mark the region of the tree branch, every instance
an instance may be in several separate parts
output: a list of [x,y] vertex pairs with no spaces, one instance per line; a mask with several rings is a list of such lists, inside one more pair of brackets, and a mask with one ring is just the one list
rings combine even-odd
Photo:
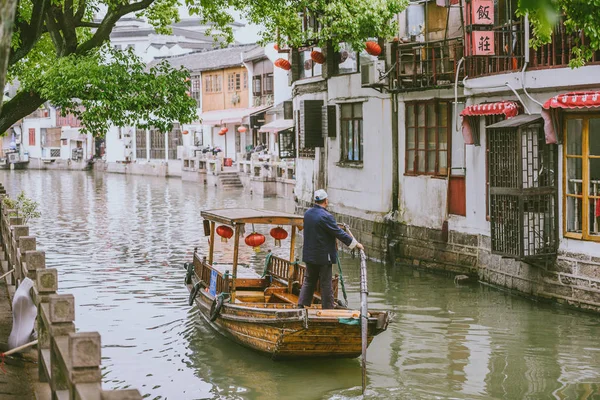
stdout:
[[94,22],[78,21],[80,22],[76,22],[76,27],[84,27],[95,28],[99,28],[101,25],[102,24],[98,22]]
[[87,5],[86,0],[79,0],[78,5],[78,7],[74,17],[76,22],[82,22],[82,20],[84,16],[86,8]]
[[44,24],[43,24],[47,6],[49,4],[49,0],[37,0],[34,3],[32,13],[31,21],[28,25],[25,21],[18,22],[15,31],[20,33],[21,45],[16,49],[12,49],[9,58],[9,66],[14,64],[27,55],[42,35]]
[[60,7],[52,4],[49,11],[51,11],[61,30],[64,41],[63,55],[67,55],[75,52],[78,44],[75,29],[75,27],[72,16],[72,0],[65,0],[65,12]]
[[60,32],[60,30],[54,18],[53,14],[51,10],[47,10],[46,15],[46,25],[49,34],[55,46],[57,56],[60,57],[63,55],[64,47],[64,40]]
[[84,54],[92,49],[101,45],[104,41],[108,40],[114,26],[119,19],[123,16],[130,13],[142,10],[149,7],[155,0],[143,0],[136,3],[129,4],[109,11],[94,34],[94,36],[77,47],[76,54]]
[[0,115],[0,132],[5,132],[17,121],[27,116],[36,110],[39,106],[43,104],[45,100],[40,97],[36,92],[22,91],[3,105]]

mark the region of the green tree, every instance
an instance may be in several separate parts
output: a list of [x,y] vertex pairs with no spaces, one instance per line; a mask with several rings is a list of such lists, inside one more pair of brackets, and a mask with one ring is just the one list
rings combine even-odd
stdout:
[[600,50],[600,0],[519,0],[519,14],[524,15],[528,13],[532,24],[534,38],[530,41],[534,47],[551,42],[553,29],[558,22],[559,15],[564,15],[564,25],[569,33],[583,33],[585,37],[585,43],[578,42],[572,51],[574,56],[569,65],[573,68],[582,66],[591,59],[594,51]]
[[[0,0],[0,88],[3,89],[5,85],[6,70],[8,65],[8,55],[10,50],[14,18],[15,11],[17,2],[14,0]],[[3,102],[3,93],[0,93],[0,112]]]
[[[117,21],[126,15],[133,13],[148,20],[159,33],[168,33],[170,24],[179,20],[177,0],[21,0],[17,8],[12,48],[8,59],[9,77],[19,81],[20,89],[16,96],[4,104],[0,114],[0,132],[5,132],[12,124],[31,113],[47,101],[79,116],[86,130],[98,135],[103,135],[111,122],[119,126],[141,122],[168,131],[175,121],[187,123],[195,119],[195,102],[185,93],[190,89],[186,71],[175,70],[165,62],[147,70],[141,61],[130,52],[111,49],[106,43]],[[408,0],[251,0],[184,0],[191,15],[197,14],[205,22],[212,23],[212,33],[228,42],[233,39],[231,10],[236,10],[249,21],[264,26],[263,37],[264,42],[277,40],[280,45],[295,45],[308,42],[323,44],[332,39],[334,43],[345,41],[359,49],[368,37],[390,37],[394,31],[394,16],[406,6]],[[303,32],[300,13],[307,9],[317,12],[322,28],[318,31]],[[101,7],[107,12],[101,20],[93,19]]]

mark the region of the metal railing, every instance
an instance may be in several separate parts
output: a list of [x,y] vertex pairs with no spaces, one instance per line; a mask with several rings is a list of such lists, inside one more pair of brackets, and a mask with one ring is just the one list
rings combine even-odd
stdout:
[[4,274],[12,270],[5,278],[10,288],[9,293],[13,293],[24,278],[33,279],[32,297],[37,307],[37,321],[39,377],[40,384],[36,384],[36,397],[69,400],[130,400],[143,399],[138,390],[103,391],[101,385],[101,338],[99,332],[76,332],[74,321],[75,315],[75,303],[74,296],[70,294],[58,294],[58,274],[56,268],[46,268],[45,252],[37,250],[36,237],[30,236],[29,227],[23,224],[23,219],[16,215],[16,210],[8,209],[2,201],[6,196],[6,192],[0,183],[0,233],[1,241],[0,258]]
[[[396,76],[398,90],[407,90],[449,85],[453,84],[459,60],[463,57],[464,46],[462,38],[455,38],[453,39],[402,44],[398,46]],[[459,78],[465,77],[462,69],[459,74]]]

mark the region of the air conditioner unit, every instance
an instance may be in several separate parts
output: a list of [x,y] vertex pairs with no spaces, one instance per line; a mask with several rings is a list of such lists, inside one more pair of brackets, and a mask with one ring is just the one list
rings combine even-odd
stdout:
[[361,65],[361,86],[387,86],[388,82],[388,78],[386,75],[385,60],[375,59],[371,61]]
[[19,154],[17,153],[11,153],[7,155],[9,156],[8,157],[9,163],[14,163],[19,161]]

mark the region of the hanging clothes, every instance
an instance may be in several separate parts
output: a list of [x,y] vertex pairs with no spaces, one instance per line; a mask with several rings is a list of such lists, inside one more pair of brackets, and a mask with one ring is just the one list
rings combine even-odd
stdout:
[[13,324],[11,333],[8,340],[8,348],[11,349],[21,346],[31,341],[34,330],[35,321],[37,316],[37,308],[33,300],[30,295],[30,290],[33,286],[33,281],[26,277],[21,283],[15,293],[12,304],[13,316]]

